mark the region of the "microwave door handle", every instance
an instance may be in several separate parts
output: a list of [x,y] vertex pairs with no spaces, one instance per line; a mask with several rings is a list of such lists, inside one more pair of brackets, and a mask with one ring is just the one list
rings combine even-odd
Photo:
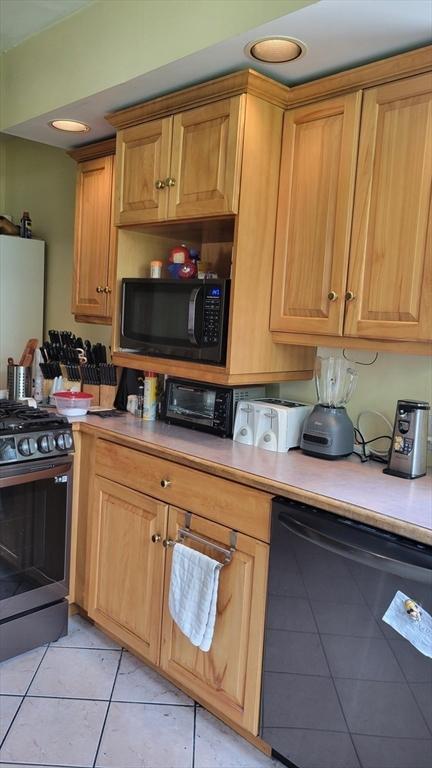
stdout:
[[198,343],[195,334],[196,307],[198,297],[202,289],[201,285],[200,287],[193,289],[190,295],[189,303],[188,320],[188,335],[189,339],[192,344],[197,345]]

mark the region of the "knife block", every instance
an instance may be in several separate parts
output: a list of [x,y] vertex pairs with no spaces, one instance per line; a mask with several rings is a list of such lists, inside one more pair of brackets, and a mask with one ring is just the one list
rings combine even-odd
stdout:
[[99,390],[100,388],[100,396],[99,405],[103,407],[108,409],[112,409],[117,390],[117,387],[113,385],[109,385],[101,384]]
[[100,385],[88,384],[82,383],[82,391],[89,394],[93,396],[93,399],[90,406],[100,406],[100,389],[101,389]]

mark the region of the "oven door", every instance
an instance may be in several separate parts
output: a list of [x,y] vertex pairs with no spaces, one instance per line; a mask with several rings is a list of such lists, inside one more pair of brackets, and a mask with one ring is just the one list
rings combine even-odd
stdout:
[[174,382],[168,380],[166,386],[165,419],[174,423],[185,424],[205,427],[209,428],[213,427],[215,419],[215,409],[217,394],[217,389],[196,384],[189,384],[181,382]]
[[29,464],[4,467],[0,470],[0,620],[5,620],[24,612],[60,600],[68,594],[70,524],[72,489],[72,459],[67,456],[49,461],[36,461],[30,468]]

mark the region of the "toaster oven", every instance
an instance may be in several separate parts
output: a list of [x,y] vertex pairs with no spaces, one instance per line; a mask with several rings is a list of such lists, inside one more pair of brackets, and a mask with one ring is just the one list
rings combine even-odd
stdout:
[[237,403],[241,400],[265,396],[265,386],[261,385],[248,386],[224,386],[172,378],[167,378],[165,386],[165,393],[162,408],[162,419],[167,422],[208,432],[224,437],[232,436],[235,414]]

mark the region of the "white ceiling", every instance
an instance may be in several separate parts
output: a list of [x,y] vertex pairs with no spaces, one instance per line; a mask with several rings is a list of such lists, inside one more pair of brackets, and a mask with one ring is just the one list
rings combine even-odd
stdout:
[[95,0],[0,0],[0,53],[10,49],[32,36],[51,26],[66,17],[91,4]]
[[[307,81],[331,73],[430,43],[432,36],[432,0],[320,0],[314,4],[179,60],[149,73],[8,129],[9,134],[65,148],[95,141],[113,135],[113,129],[103,117],[107,113],[195,83],[240,69],[252,67],[289,85]],[[297,61],[281,65],[263,65],[248,58],[242,49],[253,39],[271,34],[288,35],[303,41],[307,47],[307,54]],[[81,136],[72,136],[55,131],[46,124],[54,118],[70,118],[84,121],[91,126],[91,132]],[[43,3],[49,5],[80,4],[80,0],[64,0],[60,2]],[[17,4],[23,3],[29,0],[17,0]]]

